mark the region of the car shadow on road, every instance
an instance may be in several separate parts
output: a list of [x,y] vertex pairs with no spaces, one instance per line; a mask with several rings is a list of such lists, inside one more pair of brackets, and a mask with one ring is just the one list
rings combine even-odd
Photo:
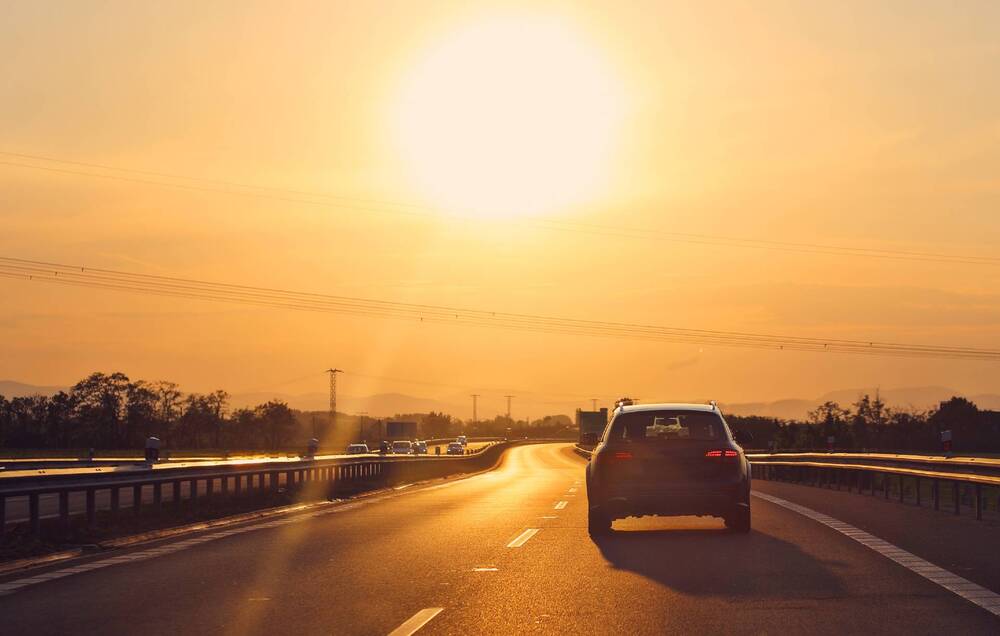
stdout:
[[756,530],[746,534],[736,534],[721,528],[694,529],[620,530],[594,540],[600,552],[613,568],[637,573],[681,593],[722,597],[811,599],[843,596],[845,589],[840,577],[833,570],[842,564],[836,561],[820,561],[793,544]]

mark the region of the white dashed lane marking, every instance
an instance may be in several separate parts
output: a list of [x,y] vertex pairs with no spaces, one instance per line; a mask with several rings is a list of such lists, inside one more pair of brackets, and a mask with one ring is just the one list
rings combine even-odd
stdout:
[[768,494],[753,492],[754,496],[803,515],[843,534],[928,580],[1000,617],[1000,595],[992,591],[948,571],[856,527],[814,510]]
[[557,502],[554,507],[555,510],[560,510],[565,509],[568,503],[568,501],[563,500],[558,502]]
[[445,608],[427,608],[419,611],[409,619],[390,633],[389,636],[410,636],[415,633],[440,613]]
[[519,535],[506,546],[509,548],[518,548],[522,546],[540,531],[536,527],[527,529]]

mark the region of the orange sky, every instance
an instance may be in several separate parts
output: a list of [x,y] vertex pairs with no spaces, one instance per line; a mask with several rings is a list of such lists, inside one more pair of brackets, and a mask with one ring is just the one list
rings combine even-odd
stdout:
[[[0,151],[340,196],[343,205],[325,205],[67,174],[4,164],[15,163],[123,175],[0,154],[0,255],[370,298],[682,327],[988,347],[1000,345],[1000,266],[860,258],[719,246],[545,228],[545,221],[782,241],[996,257],[1000,237],[1000,66],[1000,6],[993,2],[774,3],[543,3],[391,2],[368,3],[6,3],[0,10]],[[996,364],[755,351],[445,327],[138,296],[0,279],[0,377],[40,384],[67,384],[94,370],[123,370],[134,377],[173,379],[187,389],[323,391],[323,376],[287,383],[332,365],[362,374],[489,389],[530,389],[538,413],[546,401],[622,392],[662,399],[766,400],[861,386],[943,385],[971,393],[1000,391]],[[355,395],[394,390],[433,398],[456,389],[344,376],[343,391]],[[487,415],[503,402],[491,394],[483,399]],[[386,213],[384,202],[402,203],[407,214]]]

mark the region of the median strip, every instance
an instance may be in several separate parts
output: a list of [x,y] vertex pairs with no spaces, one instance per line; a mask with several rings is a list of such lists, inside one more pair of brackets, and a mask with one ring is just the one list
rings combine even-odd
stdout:
[[751,492],[754,496],[800,514],[816,521],[858,542],[872,550],[968,601],[977,605],[994,615],[1000,617],[1000,595],[942,568],[858,528],[806,507],[765,493]]

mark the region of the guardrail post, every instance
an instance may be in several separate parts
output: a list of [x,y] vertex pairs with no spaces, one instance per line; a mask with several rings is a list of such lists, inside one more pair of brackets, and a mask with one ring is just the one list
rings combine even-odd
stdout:
[[240,498],[242,487],[242,475],[236,474],[234,477],[234,498]]
[[229,482],[229,476],[223,476],[220,481],[220,487],[221,493],[224,498],[228,496],[229,492],[228,484]]
[[211,501],[214,491],[214,485],[215,479],[211,477],[206,480],[206,499]]
[[59,492],[58,496],[59,502],[59,517],[61,530],[65,532],[69,529],[70,523],[68,498],[69,496],[69,492],[65,490]]
[[136,485],[132,487],[133,510],[133,514],[136,516],[139,516],[142,503],[142,485]]
[[982,485],[976,482],[975,487],[975,497],[976,519],[981,521],[982,519],[983,498],[982,495]]
[[279,480],[279,471],[275,471],[270,473],[270,483],[271,489],[274,493],[278,492],[280,487]]
[[118,513],[119,509],[120,497],[119,487],[110,487],[110,509],[112,518],[117,518]]
[[197,478],[189,480],[189,499],[192,507],[197,504],[198,496],[198,487]]
[[181,490],[182,488],[180,480],[174,480],[172,483],[172,503],[175,508],[178,509],[181,507],[182,496],[181,495]]
[[29,495],[29,509],[30,529],[31,533],[37,535],[40,529],[39,497],[38,493],[33,493]]
[[86,523],[88,527],[92,527],[95,523],[96,519],[96,488],[88,488],[86,491]]
[[155,482],[153,485],[153,503],[156,510],[159,511],[162,507],[162,482]]

